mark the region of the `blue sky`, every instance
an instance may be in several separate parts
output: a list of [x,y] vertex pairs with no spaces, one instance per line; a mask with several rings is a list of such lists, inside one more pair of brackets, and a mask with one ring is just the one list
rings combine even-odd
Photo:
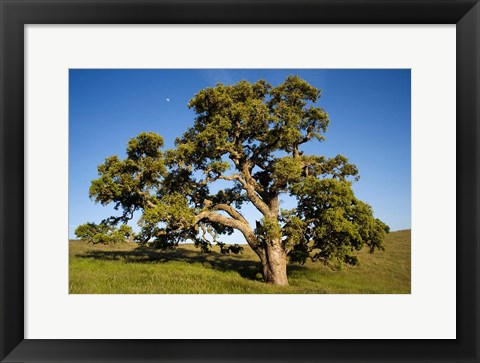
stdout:
[[[324,142],[311,142],[303,148],[306,154],[317,154],[332,157],[338,154],[346,155],[351,162],[357,165],[361,178],[353,186],[356,196],[372,206],[375,215],[389,225],[392,230],[407,229],[411,227],[411,83],[410,70],[404,69],[385,70],[309,69],[190,69],[113,70],[71,69],[69,76],[69,237],[74,238],[75,227],[86,222],[98,222],[111,215],[118,214],[113,208],[97,205],[89,199],[88,192],[91,180],[97,178],[97,167],[108,156],[116,154],[124,158],[127,141],[142,131],[152,131],[161,134],[165,140],[166,147],[173,147],[174,138],[179,136],[193,123],[194,113],[186,106],[196,92],[217,83],[232,84],[242,80],[254,81],[264,79],[273,85],[279,85],[290,74],[298,75],[316,87],[322,89],[322,96],[318,103],[330,116],[330,125]],[[260,217],[252,206],[246,206],[242,211],[251,222]],[[234,234],[227,242],[244,243],[240,234]],[[284,199],[283,208],[291,208],[289,197]]]

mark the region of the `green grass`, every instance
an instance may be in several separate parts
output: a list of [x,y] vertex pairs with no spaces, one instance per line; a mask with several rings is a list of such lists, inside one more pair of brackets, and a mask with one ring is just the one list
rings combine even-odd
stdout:
[[385,251],[376,251],[373,255],[363,250],[359,252],[360,266],[347,268],[341,271],[333,271],[321,264],[308,262],[304,265],[288,265],[289,286],[284,287],[274,286],[261,281],[259,259],[247,245],[241,255],[221,255],[216,248],[210,253],[203,253],[192,245],[181,245],[175,249],[164,251],[155,250],[148,247],[141,247],[134,243],[119,243],[111,245],[93,245],[80,241],[70,241],[69,292],[73,294],[220,294],[264,294],[268,293],[281,294],[287,293],[300,294],[364,294],[368,293],[391,294],[410,294],[410,230],[391,232],[385,240]]

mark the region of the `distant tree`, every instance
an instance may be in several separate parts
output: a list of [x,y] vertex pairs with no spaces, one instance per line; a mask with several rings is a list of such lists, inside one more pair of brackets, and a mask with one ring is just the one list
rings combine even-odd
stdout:
[[[323,141],[329,122],[328,114],[316,104],[322,92],[297,76],[289,76],[282,85],[275,87],[263,80],[252,83],[245,81],[230,86],[221,84],[199,91],[188,104],[197,116],[194,123],[175,143],[175,149],[162,151],[164,141],[160,135],[151,132],[140,134],[129,141],[126,158],[122,160],[116,156],[109,157],[98,168],[99,178],[91,182],[90,197],[103,205],[112,204],[123,213],[102,222],[108,226],[128,222],[138,209],[142,213],[139,223],[141,230],[136,236],[137,241],[161,247],[175,246],[181,241],[190,240],[205,250],[218,241],[218,236],[239,230],[262,263],[264,281],[279,285],[287,285],[287,261],[303,263],[308,259],[319,261],[333,267],[358,264],[356,252],[366,246],[372,254],[375,249],[383,249],[382,244],[389,227],[373,216],[372,208],[355,197],[351,187],[352,182],[358,179],[358,169],[341,155],[331,158],[314,155],[305,155],[301,148],[304,144],[313,140]],[[244,203],[252,203],[263,217],[252,227],[240,211]],[[288,194],[297,200],[296,208],[288,210],[280,209],[280,196]],[[231,186],[215,192],[210,191],[212,184],[220,180],[231,182]],[[239,245],[227,246],[220,242],[222,252],[239,252]]]
[[98,224],[92,223],[87,223],[77,227],[75,231],[76,236],[81,239],[91,243],[96,244],[100,243],[104,244],[120,242],[129,241],[133,240],[134,234],[132,229],[130,226],[123,224],[117,229],[114,225],[103,223]]

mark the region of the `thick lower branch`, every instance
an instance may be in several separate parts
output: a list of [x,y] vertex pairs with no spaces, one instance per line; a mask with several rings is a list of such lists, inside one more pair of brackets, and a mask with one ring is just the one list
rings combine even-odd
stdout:
[[197,215],[196,219],[196,223],[205,220],[218,223],[238,230],[243,234],[246,240],[253,249],[259,248],[259,243],[253,231],[249,225],[238,220],[231,218],[225,216],[211,211],[204,211]]
[[243,223],[248,225],[248,221],[243,217],[243,215],[234,208],[231,206],[227,204],[218,204],[213,207],[212,206],[212,210],[221,210],[226,212],[233,218]]

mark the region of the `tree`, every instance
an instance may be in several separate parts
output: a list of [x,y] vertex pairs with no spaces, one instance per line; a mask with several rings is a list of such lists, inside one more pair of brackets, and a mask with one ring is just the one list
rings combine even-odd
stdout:
[[130,226],[123,224],[119,228],[115,228],[115,226],[105,223],[96,224],[90,222],[85,224],[78,226],[75,231],[76,236],[83,240],[85,240],[90,243],[96,244],[100,243],[105,244],[111,243],[122,242],[126,240],[131,240],[134,235],[132,228]]
[[[355,197],[351,187],[353,181],[358,180],[358,169],[342,155],[331,158],[314,155],[305,155],[301,148],[303,144],[314,140],[323,141],[329,122],[328,114],[316,104],[322,92],[297,76],[289,76],[282,85],[275,87],[263,80],[252,83],[242,81],[234,85],[218,85],[200,91],[190,100],[189,107],[197,114],[194,123],[181,137],[176,139],[174,149],[162,150],[164,141],[161,136],[152,132],[140,134],[128,142],[126,159],[121,160],[116,156],[109,157],[98,168],[99,178],[91,182],[90,197],[103,205],[114,203],[116,209],[122,209],[122,215],[108,218],[103,223],[114,225],[128,222],[138,209],[142,213],[139,222],[141,230],[135,237],[141,243],[150,243],[161,248],[176,246],[180,241],[190,240],[207,251],[213,243],[219,243],[223,252],[239,252],[239,246],[227,246],[218,240],[219,236],[239,230],[262,263],[264,281],[279,285],[287,285],[287,261],[303,263],[308,259],[322,262],[332,267],[358,264],[355,252],[366,246],[373,253],[375,249],[383,249],[382,242],[389,227],[373,216],[372,208]],[[241,212],[243,203],[252,203],[263,217],[252,227]],[[297,208],[289,210],[280,209],[280,197],[286,193],[297,199]],[[228,181],[230,186],[212,193],[212,184],[224,186]]]

